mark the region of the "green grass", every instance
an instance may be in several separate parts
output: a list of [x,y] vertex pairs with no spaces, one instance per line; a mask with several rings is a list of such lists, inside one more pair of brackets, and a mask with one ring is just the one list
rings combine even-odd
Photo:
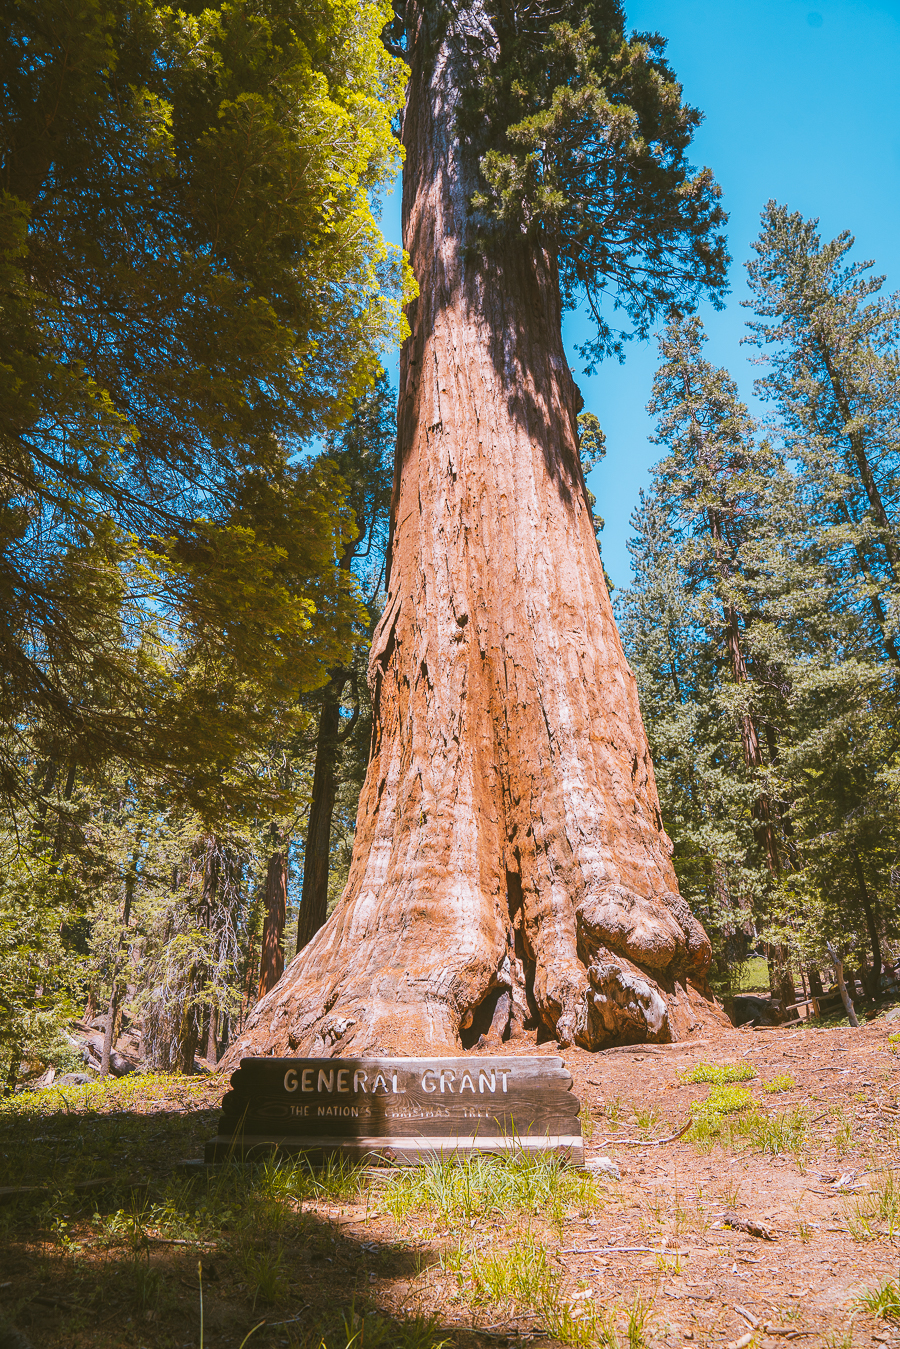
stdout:
[[808,1140],[809,1121],[803,1105],[782,1112],[770,1113],[762,1109],[753,1099],[750,1090],[725,1081],[713,1085],[706,1100],[694,1102],[691,1107],[693,1122],[689,1137],[702,1148],[711,1148],[716,1141],[732,1147],[749,1147],[772,1155],[801,1154]]
[[762,1082],[763,1091],[770,1094],[776,1094],[786,1092],[792,1090],[796,1087],[796,1081],[791,1075],[783,1073],[775,1075],[769,1082]]
[[756,1107],[729,1124],[729,1129],[732,1145],[742,1141],[746,1146],[774,1156],[790,1154],[799,1157],[807,1145],[809,1133],[809,1119],[803,1106],[771,1114]]
[[438,1158],[420,1167],[405,1169],[386,1178],[381,1196],[383,1207],[399,1222],[420,1211],[449,1229],[494,1215],[501,1217],[514,1213],[542,1215],[559,1224],[571,1209],[587,1214],[601,1208],[607,1194],[601,1179],[577,1171],[555,1156],[543,1154],[506,1157],[478,1154],[458,1162]]
[[[531,1311],[538,1317],[547,1333],[553,1340],[576,1349],[622,1349],[624,1343],[630,1349],[648,1349],[650,1320],[653,1314],[653,1301],[638,1296],[626,1310],[596,1305],[591,1290],[566,1291],[563,1273],[543,1244],[530,1232],[505,1249],[486,1251],[460,1242],[442,1261],[442,1267],[456,1276],[460,1298],[473,1307],[489,1307],[497,1309],[498,1314]],[[617,1327],[617,1319],[626,1323],[622,1334]]]
[[874,1289],[864,1291],[855,1301],[856,1306],[874,1316],[879,1318],[900,1321],[900,1277],[896,1280],[888,1280]]
[[877,1175],[875,1186],[868,1192],[850,1200],[847,1215],[848,1228],[855,1240],[892,1239],[900,1232],[900,1182],[896,1171],[888,1170]]
[[744,962],[741,967],[739,977],[734,988],[735,993],[764,991],[769,993],[769,976],[768,965],[765,957],[754,957]]
[[716,1085],[750,1080],[756,1077],[756,1072],[750,1064],[707,1063],[701,1062],[692,1069],[678,1074],[679,1080],[686,1084],[710,1083]]
[[397,1322],[376,1312],[364,1309],[358,1312],[352,1304],[349,1311],[321,1320],[310,1335],[290,1341],[299,1349],[446,1349],[453,1341],[440,1336],[437,1317],[416,1315],[398,1326]]
[[470,1249],[460,1244],[442,1261],[443,1269],[456,1275],[461,1295],[475,1306],[489,1304],[511,1308],[537,1308],[559,1301],[560,1271],[552,1265],[545,1246],[530,1233],[516,1240],[510,1248],[483,1253],[476,1248]]

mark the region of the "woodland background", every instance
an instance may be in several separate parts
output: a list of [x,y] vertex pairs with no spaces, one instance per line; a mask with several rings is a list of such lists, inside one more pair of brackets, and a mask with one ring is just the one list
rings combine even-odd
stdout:
[[[0,605],[0,1065],[7,1090],[51,1064],[60,1072],[83,1066],[65,1027],[105,1016],[104,1067],[123,1024],[138,1028],[143,1061],[165,1071],[212,1063],[294,950],[314,932],[343,889],[370,740],[366,647],[382,601],[392,471],[394,396],[380,363],[405,335],[401,306],[413,289],[402,255],[383,242],[372,204],[398,168],[391,122],[401,104],[404,69],[378,38],[389,11],[380,5],[282,3],[274,17],[240,5],[200,11],[33,0],[0,6],[7,52],[0,207]],[[845,234],[830,242],[786,204],[768,202],[751,256],[747,339],[755,346],[766,420],[753,420],[728,373],[707,363],[700,319],[675,311],[661,335],[651,410],[660,460],[633,521],[633,584],[614,594],[623,640],[636,675],[681,890],[714,938],[716,989],[733,993],[754,950],[767,956],[773,992],[790,1004],[804,979],[815,993],[830,943],[857,972],[870,1004],[885,990],[898,946],[900,598],[900,304]],[[580,417],[585,472],[606,453],[601,420],[590,411]]]

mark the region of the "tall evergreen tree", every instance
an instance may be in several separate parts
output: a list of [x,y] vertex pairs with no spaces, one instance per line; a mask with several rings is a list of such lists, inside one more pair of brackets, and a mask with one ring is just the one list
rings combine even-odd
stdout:
[[895,635],[898,589],[897,515],[900,498],[900,297],[878,298],[884,279],[870,276],[872,263],[849,260],[853,239],[847,232],[823,245],[814,222],[769,201],[748,270],[753,313],[749,340],[760,348],[765,372],[756,387],[776,410],[785,456],[794,467],[795,497],[770,551],[765,604],[777,621],[769,627],[769,642],[779,644],[778,661],[790,686],[791,734],[785,741],[781,767],[793,799],[791,814],[802,865],[791,883],[796,909],[816,916],[821,930],[857,953],[870,995],[878,989],[882,940],[892,926],[896,902],[892,879],[898,834],[896,715],[898,656]]
[[[648,410],[658,419],[653,442],[667,451],[653,470],[652,491],[633,518],[635,583],[620,600],[624,639],[641,690],[660,784],[664,818],[673,835],[680,886],[701,905],[719,932],[735,934],[766,913],[768,897],[783,868],[783,833],[778,792],[771,772],[778,745],[771,704],[777,682],[769,668],[760,668],[751,644],[748,581],[755,565],[754,554],[774,495],[783,489],[783,470],[766,442],[758,443],[753,422],[727,371],[713,367],[702,355],[705,336],[699,319],[671,320],[659,341],[661,358]],[[791,999],[790,984],[778,992]]]
[[847,231],[823,245],[816,222],[770,200],[762,214],[762,229],[747,267],[752,313],[747,340],[762,350],[766,372],[757,383],[758,393],[775,407],[786,441],[786,452],[803,465],[807,509],[816,509],[819,523],[832,532],[840,525],[844,560],[862,584],[857,593],[869,609],[879,643],[887,657],[900,667],[892,623],[900,574],[900,294],[878,298],[885,277],[871,276],[873,262],[848,260],[854,241]]

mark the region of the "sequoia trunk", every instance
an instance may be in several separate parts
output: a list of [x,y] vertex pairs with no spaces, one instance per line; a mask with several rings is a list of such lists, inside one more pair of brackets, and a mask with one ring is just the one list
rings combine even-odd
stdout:
[[[686,988],[688,977],[703,989],[710,943],[678,895],[634,683],[615,629],[579,463],[576,436],[577,392],[562,349],[559,287],[550,251],[513,239],[491,260],[469,252],[475,168],[456,134],[457,93],[467,72],[464,41],[445,12],[440,36],[417,35],[405,118],[404,237],[421,292],[408,311],[412,334],[401,354],[397,449],[388,594],[369,658],[375,729],[347,887],[335,912],[253,1013],[225,1062],[250,1054],[456,1053],[483,1029],[497,1039],[539,1022],[562,1044],[677,1039],[693,1026],[703,1000]],[[490,41],[485,19],[472,9],[462,17]]]

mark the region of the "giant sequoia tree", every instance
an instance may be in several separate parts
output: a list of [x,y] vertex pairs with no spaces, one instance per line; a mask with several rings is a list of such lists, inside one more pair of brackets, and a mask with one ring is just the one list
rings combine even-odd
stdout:
[[576,418],[581,405],[560,338],[562,308],[582,296],[598,322],[584,353],[590,362],[621,345],[616,314],[641,333],[661,310],[684,307],[721,286],[726,262],[717,189],[708,171],[694,173],[684,157],[699,115],[685,106],[656,36],[625,37],[619,6],[600,0],[583,8],[551,0],[491,5],[410,0],[386,36],[405,50],[411,71],[404,120],[403,236],[419,286],[401,362],[388,596],[369,659],[375,714],[371,764],[360,802],[353,864],[339,908],[260,1005],[230,1053],[358,1053],[367,1049],[444,1051],[540,1023],[563,1044],[671,1038],[694,1021],[686,980],[702,985],[711,948],[678,893],[633,681],[616,632],[579,465]]

